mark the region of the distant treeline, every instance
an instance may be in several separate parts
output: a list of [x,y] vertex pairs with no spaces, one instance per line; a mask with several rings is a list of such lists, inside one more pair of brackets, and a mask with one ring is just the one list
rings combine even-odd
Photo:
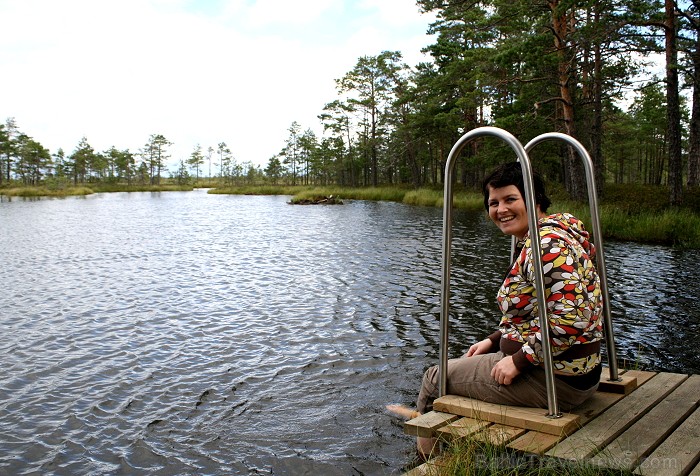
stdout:
[[[607,183],[668,186],[667,203],[681,204],[684,187],[698,187],[700,171],[700,2],[635,0],[571,1],[555,0],[470,2],[419,0],[417,5],[437,18],[428,31],[436,41],[425,49],[432,59],[415,67],[406,66],[399,52],[389,51],[359,58],[355,66],[336,82],[338,96],[329,100],[318,116],[324,132],[321,137],[294,121],[288,130],[284,148],[269,160],[263,170],[250,162],[238,163],[225,143],[203,149],[198,144],[189,158],[180,160],[178,169],[167,171],[168,177],[182,184],[214,177],[227,184],[253,183],[354,186],[408,184],[416,188],[442,183],[447,153],[462,134],[477,127],[489,125],[505,128],[524,143],[544,132],[560,131],[578,139],[590,153],[601,189]],[[160,183],[171,142],[160,134],[153,134],[139,152],[115,149],[95,152],[85,137],[69,155],[60,150],[52,154],[32,138],[20,131],[11,117],[0,129],[0,186],[13,180],[36,185],[48,179],[80,182],[121,182]],[[586,198],[580,162],[563,143],[546,143],[533,151],[534,166],[550,180],[560,181],[573,198]],[[490,138],[473,141],[465,150],[456,171],[458,182],[470,188],[495,164],[514,158],[512,150]]]

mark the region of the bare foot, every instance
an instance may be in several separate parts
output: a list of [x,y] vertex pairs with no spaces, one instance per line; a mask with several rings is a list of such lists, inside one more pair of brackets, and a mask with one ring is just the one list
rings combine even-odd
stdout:
[[417,437],[417,449],[420,455],[426,460],[438,455],[440,453],[440,449],[436,438]]
[[396,416],[404,419],[409,420],[420,416],[419,412],[402,405],[395,405],[386,405],[386,410]]

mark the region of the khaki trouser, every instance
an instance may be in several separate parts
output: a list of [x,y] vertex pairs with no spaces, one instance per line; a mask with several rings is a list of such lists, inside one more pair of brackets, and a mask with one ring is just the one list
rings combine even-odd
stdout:
[[[545,373],[543,369],[537,367],[526,373],[520,375],[509,385],[500,385],[491,375],[491,369],[506,355],[500,352],[448,360],[447,394],[469,397],[491,403],[531,407],[548,408]],[[586,390],[579,390],[555,378],[557,400],[559,408],[563,411],[569,411],[586,400],[595,393],[598,385]],[[433,366],[425,372],[417,403],[418,412],[425,413],[432,410],[432,403],[439,395],[438,366]]]

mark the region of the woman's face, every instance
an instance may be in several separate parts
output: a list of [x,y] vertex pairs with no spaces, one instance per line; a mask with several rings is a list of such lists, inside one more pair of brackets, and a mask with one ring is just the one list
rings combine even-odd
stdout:
[[527,212],[524,200],[518,188],[514,185],[509,185],[498,188],[489,187],[488,208],[489,217],[504,234],[511,235],[521,239],[525,236],[528,230],[528,223]]

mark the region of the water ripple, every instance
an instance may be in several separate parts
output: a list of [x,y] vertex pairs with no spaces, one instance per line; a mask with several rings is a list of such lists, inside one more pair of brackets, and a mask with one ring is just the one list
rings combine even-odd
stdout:
[[[106,194],[63,200],[14,200],[0,203],[0,247],[5,255],[0,273],[3,338],[0,344],[0,473],[15,474],[399,474],[412,456],[412,444],[398,423],[383,412],[385,402],[413,403],[423,369],[437,360],[442,218],[440,209],[358,201],[332,207],[294,207],[286,204],[287,197],[244,197],[213,195],[197,192]],[[611,242],[607,247],[616,334],[621,358],[659,370],[698,372],[696,359],[689,358],[685,343],[700,314],[698,290],[681,285],[698,281],[698,252]],[[459,356],[474,340],[483,338],[497,323],[494,294],[508,262],[509,241],[494,230],[482,213],[454,212],[450,353]]]

